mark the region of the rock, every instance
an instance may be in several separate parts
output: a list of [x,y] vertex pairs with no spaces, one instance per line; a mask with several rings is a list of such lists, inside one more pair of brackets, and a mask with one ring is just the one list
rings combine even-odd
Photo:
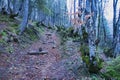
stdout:
[[58,46],[54,45],[52,47],[53,49],[57,47]]
[[42,48],[40,46],[39,51],[42,51]]

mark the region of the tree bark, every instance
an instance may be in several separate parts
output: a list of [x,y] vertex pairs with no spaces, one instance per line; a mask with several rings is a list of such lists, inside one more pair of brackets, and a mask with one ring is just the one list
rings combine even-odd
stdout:
[[117,10],[116,12],[117,4],[118,0],[113,0],[113,40],[115,38],[116,34],[116,29],[117,31],[116,26],[116,14]]
[[[119,34],[118,29],[119,31],[118,26],[120,24],[117,24],[116,18],[116,14],[117,10],[116,12],[118,0],[113,0],[113,50],[114,54],[113,52],[113,57],[117,57],[116,56],[118,52],[116,51],[118,42],[119,41],[118,38],[118,32]],[[119,18],[118,17],[118,21],[119,23]]]
[[113,56],[116,57],[118,55],[120,55],[120,12],[119,10],[119,15],[118,19],[116,23],[116,33],[114,41],[114,42],[113,48],[114,46],[113,50],[114,48],[114,52]]
[[28,20],[29,8],[29,0],[24,0],[24,11],[23,20],[20,25],[20,34],[22,34],[25,30],[26,26],[27,28]]

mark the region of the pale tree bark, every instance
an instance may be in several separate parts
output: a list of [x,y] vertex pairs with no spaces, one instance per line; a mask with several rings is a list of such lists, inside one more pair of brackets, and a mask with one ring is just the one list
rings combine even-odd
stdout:
[[[96,0],[89,1],[91,0],[89,0],[88,4],[92,7],[89,8],[90,13],[89,11],[89,14],[94,13],[94,16],[93,16],[89,19],[87,23],[88,30],[88,34],[89,38],[88,36],[89,46],[89,51],[90,59],[91,61],[94,56],[95,58],[95,52],[96,46],[94,42],[96,38],[96,33],[95,28],[96,30],[96,23],[95,25],[97,16],[96,5],[95,7],[96,1],[95,3]],[[87,4],[86,3],[86,5],[87,5]]]
[[23,5],[24,9],[23,19],[20,25],[20,34],[22,34],[25,30],[26,26],[27,28],[28,20],[29,8],[29,0],[24,0],[24,7]]

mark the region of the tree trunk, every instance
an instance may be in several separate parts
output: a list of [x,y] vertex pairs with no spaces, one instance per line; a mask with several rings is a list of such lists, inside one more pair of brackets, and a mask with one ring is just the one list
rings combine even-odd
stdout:
[[[116,57],[117,53],[116,48],[117,48],[118,38],[118,32],[119,34],[118,30],[120,30],[116,27],[118,27],[117,21],[116,23],[116,14],[117,10],[116,12],[117,6],[117,4],[118,0],[113,0],[113,50],[114,54],[113,52],[113,57]],[[118,17],[118,21],[119,23],[119,19]]]
[[118,0],[113,0],[113,40],[115,38],[116,34],[116,29],[117,31],[116,26],[116,12],[117,4]]
[[119,14],[118,21],[116,23],[116,33],[114,41],[114,52],[113,56],[116,57],[118,55],[120,55],[120,12],[119,10]]
[[22,34],[25,30],[25,29],[27,26],[28,20],[29,8],[29,0],[24,0],[24,11],[23,20],[20,25],[20,34]]
[[[74,0],[74,14],[76,11],[76,0]],[[76,16],[77,15],[74,15],[74,19]]]

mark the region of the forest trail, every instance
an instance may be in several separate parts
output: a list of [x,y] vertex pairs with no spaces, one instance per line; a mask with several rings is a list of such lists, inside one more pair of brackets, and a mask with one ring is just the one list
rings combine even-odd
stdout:
[[[69,44],[72,41],[68,41],[68,44],[70,45],[66,45],[69,47],[68,50],[64,51],[60,47],[60,39],[56,32],[48,29],[46,29],[40,40],[35,42],[28,47],[23,50],[18,50],[14,53],[7,56],[6,56],[5,60],[7,61],[2,60],[4,61],[3,64],[4,64],[3,68],[1,67],[4,73],[1,77],[0,75],[0,80],[44,80],[46,79],[51,80],[55,79],[56,80],[75,80],[77,75],[76,76],[76,72],[78,72],[77,68],[78,69],[79,68],[81,63],[80,56],[75,46],[71,44]],[[30,51],[38,51],[40,47],[43,51],[47,51],[48,53],[49,54],[37,55],[32,55],[26,54]],[[72,47],[72,51],[71,49]],[[65,56],[66,55],[68,56]]]

